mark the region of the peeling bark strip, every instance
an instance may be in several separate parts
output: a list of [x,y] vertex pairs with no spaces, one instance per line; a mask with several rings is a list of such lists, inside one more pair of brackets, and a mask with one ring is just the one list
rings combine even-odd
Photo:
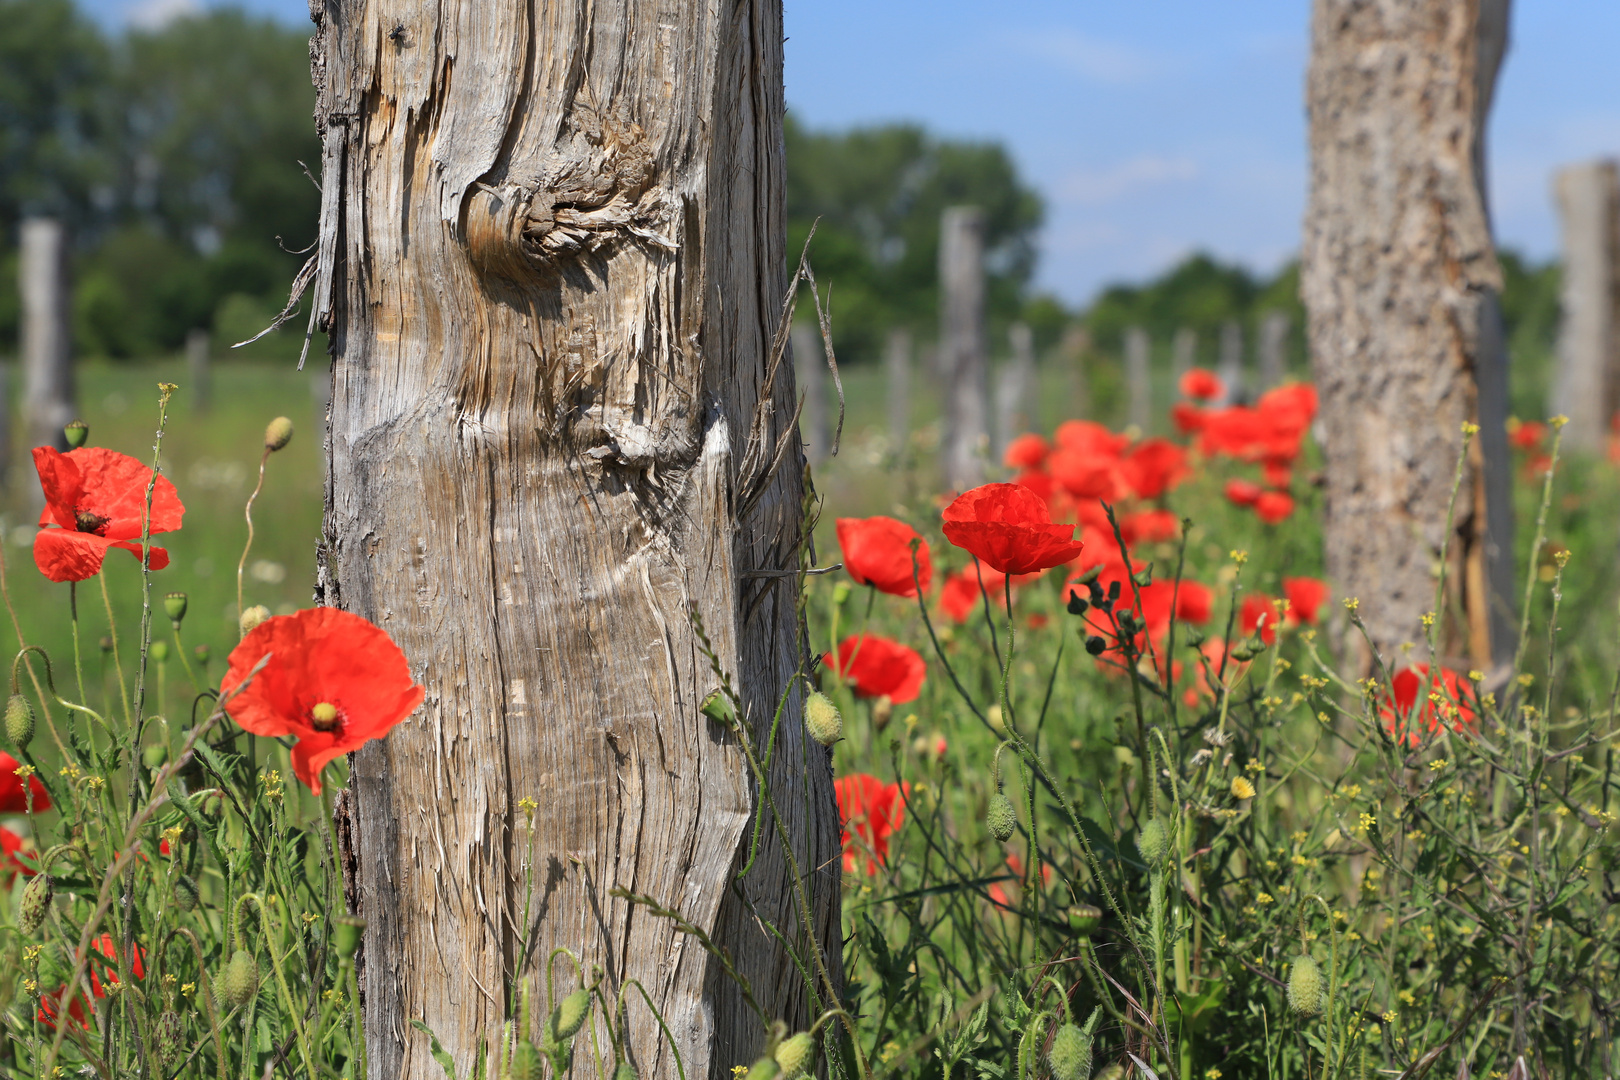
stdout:
[[1459,544],[1451,551],[1453,596],[1464,600],[1451,635],[1481,669],[1502,649],[1513,604],[1510,588],[1495,596],[1511,556],[1505,507],[1486,507],[1485,455],[1497,460],[1502,404],[1493,400],[1503,361],[1494,322],[1500,279],[1487,217],[1477,151],[1502,46],[1491,34],[1506,35],[1505,0],[1315,0],[1308,88],[1312,169],[1302,262],[1302,296],[1309,313],[1309,338],[1325,433],[1328,571],[1341,595],[1358,597],[1373,641],[1389,662],[1402,662],[1401,643],[1423,641],[1421,618],[1433,605],[1437,567],[1447,553],[1446,512],[1465,420],[1497,427],[1477,441],[1457,504]]
[[[312,67],[325,146],[316,312],[333,345],[329,475],[319,598],[374,619],[400,643],[429,696],[417,715],[355,757],[351,792],[359,900],[365,911],[365,1010],[372,1076],[439,1079],[414,1019],[434,1030],[464,1076],[509,1016],[509,990],[563,945],[603,971],[610,994],[637,979],[669,1025],[688,1078],[719,1076],[755,1055],[763,1033],[697,943],[609,893],[619,887],[660,900],[725,945],[767,1010],[800,1024],[809,1006],[804,982],[759,920],[800,944],[813,932],[837,960],[839,832],[827,752],[805,741],[794,691],[772,766],[776,805],[808,816],[786,824],[810,881],[815,927],[799,926],[771,828],[749,878],[735,886],[757,801],[740,748],[698,712],[716,682],[698,648],[689,613],[699,613],[762,738],[795,666],[796,581],[746,572],[795,567],[802,486],[791,373],[767,380],[769,352],[783,306],[782,26],[779,0],[704,5],[572,0],[313,0]],[[675,1077],[673,1050],[637,993],[629,993],[630,1055],[643,1077]],[[789,446],[788,464],[738,480],[739,462],[776,460],[777,445]],[[536,799],[532,834],[517,804]]]

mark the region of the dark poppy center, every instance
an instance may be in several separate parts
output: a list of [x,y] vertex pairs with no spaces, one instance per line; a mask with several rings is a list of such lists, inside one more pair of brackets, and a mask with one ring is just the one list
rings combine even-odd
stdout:
[[105,535],[105,531],[110,521],[109,517],[96,514],[92,511],[80,508],[75,508],[75,531],[99,535]]
[[309,711],[309,718],[312,727],[317,731],[330,733],[338,730],[342,725],[342,718],[340,710],[333,704],[325,701],[316,703]]

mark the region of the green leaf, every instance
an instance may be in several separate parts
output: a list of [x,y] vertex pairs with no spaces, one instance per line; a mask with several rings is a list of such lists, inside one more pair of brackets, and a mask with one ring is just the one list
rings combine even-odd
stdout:
[[442,1047],[435,1033],[423,1022],[412,1018],[410,1025],[429,1036],[430,1042],[430,1054],[444,1070],[449,1080],[456,1080],[456,1074],[453,1059]]

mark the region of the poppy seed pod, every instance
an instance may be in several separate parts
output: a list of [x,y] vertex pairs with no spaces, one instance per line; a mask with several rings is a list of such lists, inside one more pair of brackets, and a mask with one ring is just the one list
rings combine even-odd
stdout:
[[582,988],[564,998],[557,1007],[551,1023],[551,1035],[554,1041],[560,1043],[573,1037],[583,1025],[590,1012],[591,1004],[591,995],[589,990]]
[[804,719],[807,731],[816,742],[825,747],[831,746],[843,738],[843,722],[841,714],[832,701],[819,691],[813,691],[804,699]]
[[791,1080],[806,1070],[812,1061],[815,1047],[811,1035],[807,1032],[799,1032],[779,1044],[775,1051],[774,1058],[784,1080]]
[[293,422],[285,416],[279,416],[270,422],[265,431],[264,445],[267,450],[271,452],[279,451],[288,445],[293,435]]
[[1065,1023],[1059,1029],[1048,1052],[1048,1060],[1054,1080],[1089,1080],[1092,1062],[1092,1040],[1074,1023]]
[[263,605],[254,605],[242,611],[239,619],[240,631],[245,635],[264,623],[272,616],[269,609]]
[[186,614],[188,603],[188,597],[185,592],[169,592],[165,597],[163,602],[165,613],[177,627]]
[[362,934],[366,924],[365,919],[351,915],[344,915],[335,920],[333,932],[334,947],[339,957],[346,960],[354,956],[359,946]]
[[171,1008],[165,1010],[159,1017],[154,1034],[154,1047],[159,1060],[166,1065],[172,1065],[178,1060],[184,1047],[184,1032],[183,1021],[177,1012]]
[[237,949],[228,962],[218,980],[218,992],[221,999],[228,1007],[244,1007],[257,995],[259,980],[258,966],[254,958],[246,949]]
[[780,1074],[780,1068],[774,1058],[766,1056],[757,1060],[747,1072],[745,1080],[775,1080]]
[[71,449],[78,449],[87,443],[89,427],[82,419],[75,419],[67,424],[64,428],[64,436]]
[[998,791],[990,797],[986,818],[988,829],[998,842],[1005,842],[1010,839],[1016,828],[1016,813],[1013,805],[1006,795]]
[[542,1073],[542,1061],[540,1053],[532,1043],[525,1040],[519,1043],[513,1054],[508,1073],[509,1080],[540,1080]]
[[1152,817],[1142,826],[1137,843],[1139,851],[1150,864],[1156,865],[1162,862],[1168,853],[1169,843],[1168,831],[1160,818]]
[[8,700],[5,713],[5,731],[8,741],[20,750],[25,749],[34,736],[36,722],[30,703],[20,694],[12,694]]
[[1309,955],[1301,955],[1295,959],[1291,967],[1287,989],[1287,1000],[1292,1011],[1303,1016],[1315,1015],[1321,1011],[1322,979],[1318,966]]
[[166,642],[160,640],[149,643],[148,652],[149,657],[155,662],[159,664],[166,664],[169,654],[169,648]]
[[1067,917],[1071,930],[1078,935],[1084,935],[1088,936],[1095,931],[1100,924],[1102,916],[1101,910],[1094,905],[1086,904],[1078,904],[1068,908]]
[[47,916],[54,894],[53,882],[48,874],[40,873],[27,882],[23,890],[18,913],[18,925],[26,935],[32,936],[43,924]]
[[172,891],[176,906],[183,912],[191,912],[198,906],[199,900],[198,888],[194,880],[187,875],[181,874],[175,880]]

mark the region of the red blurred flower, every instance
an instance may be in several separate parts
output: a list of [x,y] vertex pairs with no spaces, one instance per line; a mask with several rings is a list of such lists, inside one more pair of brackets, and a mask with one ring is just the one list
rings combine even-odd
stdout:
[[22,767],[18,761],[6,752],[0,750],[0,814],[24,814],[28,812],[29,793],[31,793],[33,811],[37,813],[51,809],[51,802],[44,786],[35,775],[28,778],[28,790],[25,792],[22,778],[16,772]]
[[1005,573],[1022,574],[1043,570],[1071,561],[1080,554],[1081,545],[1073,541],[1074,526],[1052,523],[1049,505],[1029,490],[1016,484],[988,484],[962,494],[945,509],[943,531],[948,542],[973,554],[986,564]]
[[[332,608],[315,608],[269,619],[249,633],[230,654],[220,690],[229,714],[243,729],[265,737],[297,736],[291,755],[294,773],[315,795],[321,792],[320,774],[325,765],[339,755],[352,752],[371,739],[383,737],[422,703],[426,690],[413,682],[405,656],[385,632],[358,615]],[[269,661],[238,696],[230,696],[267,654]]]
[[1313,625],[1317,623],[1322,607],[1330,596],[1329,585],[1318,579],[1302,577],[1295,578],[1283,578],[1283,592],[1289,602],[1288,621]]
[[[105,998],[107,993],[102,981],[102,971],[110,985],[120,982],[116,973],[117,951],[110,933],[104,933],[92,943],[95,953],[110,963],[93,958],[87,970],[93,998]],[[37,1020],[54,1029],[63,996],[67,996],[68,988],[63,986],[52,992],[41,994]],[[85,1000],[82,994],[74,993],[69,1000],[68,1015],[88,1031],[90,1025]],[[134,978],[144,979],[144,950],[136,944],[131,967]]]
[[1177,431],[1183,434],[1193,434],[1201,431],[1205,424],[1206,416],[1205,411],[1197,406],[1183,402],[1179,402],[1171,406],[1170,414]]
[[1174,512],[1163,510],[1148,510],[1125,515],[1119,521],[1121,534],[1128,544],[1151,543],[1174,540],[1179,533],[1180,520]]
[[1047,467],[1054,481],[1076,499],[1100,499],[1114,502],[1127,493],[1128,485],[1123,472],[1121,459],[1116,456],[1087,452],[1060,446],[1048,459]]
[[[32,452],[46,502],[39,521],[41,528],[34,541],[35,564],[48,579],[58,582],[86,580],[100,571],[108,549],[115,546],[140,557],[142,525],[146,510],[146,492],[152,470],[134,458],[100,447],[82,447],[65,455],[50,447],[37,447]],[[158,475],[152,497],[150,534],[157,534],[180,529],[184,508],[171,481]],[[169,565],[167,550],[154,546],[150,550],[150,568],[159,570]]]
[[1125,482],[1138,497],[1145,499],[1155,499],[1178,484],[1191,474],[1183,448],[1163,438],[1149,438],[1134,446],[1121,462],[1120,471]]
[[1224,489],[1227,499],[1235,505],[1245,507],[1253,506],[1263,493],[1263,489],[1259,485],[1245,479],[1232,479],[1227,482]]
[[1539,448],[1547,434],[1547,425],[1538,421],[1519,421],[1510,417],[1508,422],[1509,440],[1514,447],[1524,450],[1534,450]]
[[1007,467],[1023,470],[1032,470],[1040,468],[1049,451],[1049,446],[1045,439],[1038,434],[1027,433],[1012,439],[1004,451],[1003,462]]
[[1262,493],[1254,502],[1254,511],[1261,521],[1269,525],[1275,525],[1287,519],[1293,513],[1295,503],[1292,497],[1285,492],[1268,490]]
[[[1191,580],[1183,580],[1178,584],[1173,581],[1157,581],[1141,588],[1139,614],[1149,633],[1156,641],[1169,630],[1173,602],[1175,619],[1185,623],[1203,624],[1208,621],[1212,613],[1213,593],[1208,587]],[[1129,598],[1128,587],[1125,594]]]
[[1182,395],[1193,400],[1207,401],[1223,397],[1225,393],[1224,383],[1216,374],[1206,369],[1192,368],[1180,377],[1179,388]]
[[[841,821],[845,873],[854,873],[857,863],[857,851],[863,857],[867,875],[876,875],[879,866],[886,866],[890,838],[903,824],[905,807],[904,798],[910,791],[907,783],[886,783],[868,774],[854,774],[835,779],[835,792]],[[854,843],[851,834],[852,829],[860,844]]]
[[[845,569],[857,583],[872,586],[881,592],[902,597],[916,597],[918,582],[925,595],[931,590],[932,568],[929,546],[911,526],[887,516],[875,516],[870,518],[838,518],[836,524],[837,536],[843,552]],[[917,539],[915,578],[911,545]]]
[[1275,488],[1285,489],[1290,486],[1292,479],[1292,462],[1287,459],[1280,459],[1268,458],[1262,464],[1262,475],[1265,483]]
[[1262,641],[1269,645],[1276,641],[1276,630],[1279,619],[1276,599],[1261,593],[1249,593],[1244,599],[1240,609],[1240,625],[1243,634],[1248,635],[1259,629]]
[[1043,613],[1036,612],[1029,615],[1027,621],[1029,627],[1033,630],[1037,630],[1045,628],[1049,622],[1048,616]]
[[[941,610],[955,622],[960,623],[970,618],[981,602],[981,592],[987,595],[993,610],[1001,610],[1004,600],[1004,583],[1009,577],[975,559],[961,570],[947,577],[942,587],[940,598]],[[1039,573],[1012,576],[1012,587],[1016,589],[1041,577]]]
[[1430,689],[1429,698],[1420,710],[1415,709],[1429,671],[1428,665],[1418,664],[1398,671],[1391,680],[1393,699],[1386,697],[1380,712],[1386,728],[1397,741],[1404,741],[1409,745],[1417,745],[1421,738],[1419,726],[1430,735],[1438,732],[1442,724],[1459,733],[1474,727],[1478,717],[1468,703],[1464,680],[1453,670],[1441,668]]
[[1316,391],[1308,384],[1293,384],[1268,391],[1253,409],[1237,406],[1209,413],[1200,436],[1200,447],[1206,455],[1223,454],[1245,460],[1291,462],[1298,456],[1302,442],[1317,409]]
[[8,829],[0,826],[0,888],[9,887],[18,873],[31,877],[37,872],[25,865],[19,857],[19,853],[24,851],[25,842],[22,837]]
[[1019,474],[1012,482],[1029,489],[1050,505],[1057,490],[1056,482],[1049,474],[1041,471],[1031,470]]
[[1183,701],[1190,707],[1195,707],[1201,698],[1215,700],[1217,696],[1214,687],[1222,683],[1235,686],[1251,665],[1252,661],[1239,661],[1227,657],[1228,650],[1225,642],[1220,639],[1210,639],[1199,648],[1200,661],[1196,666],[1194,684],[1184,692]]
[[823,660],[845,680],[850,683],[858,696],[875,698],[887,695],[894,704],[904,704],[917,698],[926,676],[926,664],[922,657],[913,649],[887,638],[868,634],[857,634],[847,638],[838,645],[836,660],[832,653],[825,654]]
[[[1017,880],[1009,884],[1015,889],[1021,887],[1024,881],[1025,873],[1022,861],[1016,853],[1008,853],[1006,857],[1006,867]],[[1015,908],[1016,904],[1010,898],[1006,891],[999,882],[988,885],[987,893],[991,900],[1000,908]],[[1040,867],[1040,874],[1043,887],[1049,887],[1053,879],[1053,869],[1049,863],[1042,861]]]
[[1114,433],[1104,426],[1093,421],[1071,420],[1059,425],[1054,434],[1055,441],[1059,447],[1081,453],[1109,457],[1118,457],[1130,441],[1128,436]]

